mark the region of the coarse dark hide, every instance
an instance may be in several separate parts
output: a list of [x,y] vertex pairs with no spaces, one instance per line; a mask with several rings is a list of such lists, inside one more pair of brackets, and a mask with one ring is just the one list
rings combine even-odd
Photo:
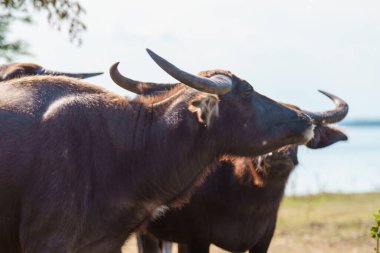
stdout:
[[[92,253],[117,252],[129,235],[147,221],[154,212],[162,207],[176,205],[176,201],[207,173],[212,164],[224,155],[260,155],[285,145],[309,142],[312,129],[310,119],[301,111],[287,107],[257,93],[250,84],[227,71],[211,71],[200,77],[192,75],[178,78],[183,84],[194,88],[174,88],[162,95],[131,100],[75,78],[56,76],[29,76],[2,82],[0,86],[0,252],[15,253]],[[155,54],[150,52],[153,58],[162,65]]]

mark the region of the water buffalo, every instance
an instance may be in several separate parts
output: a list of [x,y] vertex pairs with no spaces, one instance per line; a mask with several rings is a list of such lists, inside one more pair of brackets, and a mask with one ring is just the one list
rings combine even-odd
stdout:
[[64,76],[73,77],[82,79],[91,77],[103,74],[102,72],[90,73],[71,73],[55,71],[48,70],[39,65],[32,63],[12,63],[10,64],[4,64],[0,65],[0,82],[24,76],[39,75],[45,75]]
[[[278,208],[283,195],[288,176],[297,164],[297,145],[289,145],[269,154],[253,158],[224,156],[213,168],[217,167],[204,184],[196,193],[191,202],[180,209],[174,209],[169,211],[149,225],[149,230],[160,238],[188,244],[180,244],[180,252],[208,252],[209,243],[217,243],[232,248],[243,248],[248,251],[251,247],[260,252],[265,252],[273,235],[256,233],[256,229],[262,231],[267,229],[273,233],[271,225],[275,224]],[[321,91],[335,103],[336,107],[333,111],[318,113],[308,112],[317,124],[314,130],[314,136],[306,145],[310,148],[315,149],[329,146],[339,141],[347,140],[347,136],[338,129],[325,124],[334,123],[343,119],[348,114],[348,104],[341,99],[329,93]],[[151,96],[157,94],[164,94],[174,87],[180,88],[181,84],[160,84],[137,81],[127,78],[112,77],[124,88],[143,96]],[[150,233],[138,236],[139,252],[161,252],[159,241]],[[287,106],[299,110],[296,106],[282,103]],[[240,231],[244,231],[246,237],[240,237]],[[266,212],[262,211],[266,206],[270,206]],[[164,248],[162,252],[168,252],[168,248]],[[189,199],[190,195],[186,195],[185,201]],[[263,242],[268,243],[264,246],[260,246]]]
[[[161,240],[172,241],[180,243],[178,253],[208,253],[210,244],[214,244],[226,250],[234,252],[266,253],[272,238],[275,228],[279,206],[284,194],[285,186],[290,174],[298,163],[297,150],[299,145],[288,145],[270,153],[252,158],[231,156],[226,156],[220,159],[219,163],[200,188],[195,191],[189,203],[180,208],[171,209],[151,222],[148,227],[149,234],[138,236],[139,246],[139,252],[148,253],[157,253],[161,252],[157,237]],[[347,136],[337,128],[322,124],[318,124],[315,129],[314,137],[305,145],[314,149],[326,147],[340,141],[347,140]],[[325,93],[336,102],[338,108],[342,110],[345,115],[348,111],[348,106],[344,101],[331,94]]]
[[[228,71],[207,71],[198,76],[184,72],[149,50],[152,59],[163,69],[182,83],[181,89],[174,88],[162,95],[136,99],[131,101],[124,97],[78,79],[60,76],[31,76],[5,81],[0,86],[0,252],[15,253],[90,253],[117,252],[131,233],[147,222],[154,211],[164,206],[175,206],[183,195],[206,175],[209,167],[223,155],[234,155],[257,156],[289,144],[307,143],[312,136],[313,128],[310,118],[303,112],[280,104],[256,92],[250,84]],[[111,69],[112,77],[119,82],[124,80],[114,65]],[[336,116],[331,114],[327,118]]]
[[[229,251],[236,252],[265,253],[269,247],[275,228],[279,205],[282,199],[286,183],[289,175],[298,162],[296,145],[290,145],[271,153],[251,159],[239,157],[227,157],[221,160],[217,169],[208,177],[203,185],[194,192],[190,202],[179,209],[171,209],[148,225],[148,231],[161,240],[180,242],[179,253],[204,253],[209,252],[209,247],[211,243]],[[150,253],[161,252],[155,239],[143,236],[139,252]],[[337,129],[319,126],[317,131],[325,132],[322,139],[332,137],[331,141],[345,140],[346,136]],[[320,145],[327,145],[325,142]]]

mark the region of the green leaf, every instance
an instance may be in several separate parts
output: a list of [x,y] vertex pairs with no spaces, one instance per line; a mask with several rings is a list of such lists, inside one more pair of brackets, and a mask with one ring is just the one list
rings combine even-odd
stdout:
[[59,30],[63,28],[68,32],[70,40],[74,42],[79,46],[81,42],[80,34],[86,30],[86,26],[81,19],[81,15],[85,14],[85,11],[78,0],[30,0],[29,4],[24,0],[2,0],[0,3],[0,59],[5,59],[10,62],[15,56],[28,53],[27,50],[26,43],[19,40],[11,41],[7,40],[10,36],[9,26],[16,21],[30,24],[33,21],[32,12],[34,16],[35,11],[45,12],[47,14],[47,18],[50,24]]

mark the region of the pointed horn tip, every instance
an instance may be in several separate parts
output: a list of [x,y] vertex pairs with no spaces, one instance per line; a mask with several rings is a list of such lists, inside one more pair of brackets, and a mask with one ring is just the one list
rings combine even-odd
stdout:
[[326,91],[322,90],[319,90],[317,91],[329,97],[336,97],[336,96]]
[[104,74],[104,72],[96,72],[94,73],[90,73],[94,76],[96,76]]
[[117,62],[113,64],[112,64],[109,70],[111,72],[113,70],[117,69],[117,68],[120,63],[121,62]]
[[83,79],[94,77],[97,76],[104,74],[104,72],[97,72],[93,73],[83,73],[81,77],[78,78]]
[[148,48],[146,48],[146,51],[149,53],[147,54],[155,53],[153,51]]
[[162,57],[161,57],[151,50],[147,48],[146,49],[146,50],[150,57],[151,57],[155,62],[157,58],[158,59],[163,60]]
[[338,97],[333,94],[326,91],[320,90],[318,90],[318,91],[329,98],[335,102],[336,102],[336,100],[340,101],[344,101],[342,99]]
[[160,56],[151,50],[147,48],[146,49],[146,50],[150,57],[156,62],[158,61],[156,60],[163,61],[167,62],[168,61],[164,59]]
[[331,99],[336,103],[339,102],[337,103],[344,104],[348,109],[348,105],[347,102],[342,99],[341,98],[326,91],[320,90],[318,90],[318,91]]

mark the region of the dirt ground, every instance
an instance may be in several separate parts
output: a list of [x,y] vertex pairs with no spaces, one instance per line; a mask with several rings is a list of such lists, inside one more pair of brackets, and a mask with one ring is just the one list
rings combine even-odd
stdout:
[[[284,200],[280,209],[277,229],[269,250],[270,253],[339,253],[367,253],[374,252],[375,241],[369,237],[369,230],[373,222],[373,214],[377,212],[380,208],[380,192],[376,193],[356,194],[322,194],[298,197],[286,197]],[[123,249],[123,253],[133,253],[137,252],[135,239],[131,238]],[[212,245],[211,250],[212,253],[219,253],[226,252]]]

